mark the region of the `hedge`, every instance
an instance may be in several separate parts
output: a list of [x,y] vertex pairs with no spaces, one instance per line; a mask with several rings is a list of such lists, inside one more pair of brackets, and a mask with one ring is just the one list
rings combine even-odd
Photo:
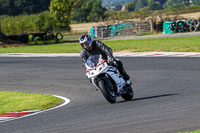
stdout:
[[8,16],[0,16],[0,25],[2,33],[6,34],[7,35],[27,34],[31,33],[35,33],[48,32],[52,30],[55,26],[55,21],[51,15],[50,15],[49,11],[46,11],[39,14],[31,15],[22,15],[14,17]]

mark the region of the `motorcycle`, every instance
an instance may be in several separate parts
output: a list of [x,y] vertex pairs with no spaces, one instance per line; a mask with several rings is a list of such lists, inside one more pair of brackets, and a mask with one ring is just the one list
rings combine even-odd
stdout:
[[86,70],[86,75],[95,86],[96,86],[97,90],[100,90],[107,101],[111,103],[115,103],[118,96],[120,96],[125,100],[127,101],[132,99],[134,95],[134,94],[133,90],[131,86],[131,82],[129,81],[124,80],[123,77],[118,70],[118,69],[113,66],[109,63],[107,59],[102,59],[102,56],[100,55],[91,55],[89,57],[84,65]]

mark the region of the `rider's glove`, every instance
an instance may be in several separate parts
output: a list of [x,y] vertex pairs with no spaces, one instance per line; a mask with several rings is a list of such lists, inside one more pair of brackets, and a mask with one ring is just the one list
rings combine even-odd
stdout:
[[108,63],[109,63],[115,66],[117,65],[117,60],[114,58],[108,58]]

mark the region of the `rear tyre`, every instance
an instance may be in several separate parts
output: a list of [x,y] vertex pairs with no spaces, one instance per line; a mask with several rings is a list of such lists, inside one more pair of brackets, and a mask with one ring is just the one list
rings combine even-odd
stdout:
[[116,95],[114,89],[114,87],[113,86],[109,87],[107,82],[103,80],[101,80],[98,82],[98,86],[106,100],[111,103],[115,103],[116,101]]
[[133,90],[131,86],[128,86],[123,94],[121,94],[121,96],[124,100],[129,101],[133,98],[134,95]]

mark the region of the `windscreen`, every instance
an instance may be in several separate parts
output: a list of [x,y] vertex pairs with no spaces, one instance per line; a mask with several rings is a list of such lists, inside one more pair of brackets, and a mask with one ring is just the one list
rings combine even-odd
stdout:
[[89,67],[94,68],[98,65],[99,61],[100,59],[101,61],[101,55],[93,55],[89,56],[89,57],[86,62],[86,63]]

